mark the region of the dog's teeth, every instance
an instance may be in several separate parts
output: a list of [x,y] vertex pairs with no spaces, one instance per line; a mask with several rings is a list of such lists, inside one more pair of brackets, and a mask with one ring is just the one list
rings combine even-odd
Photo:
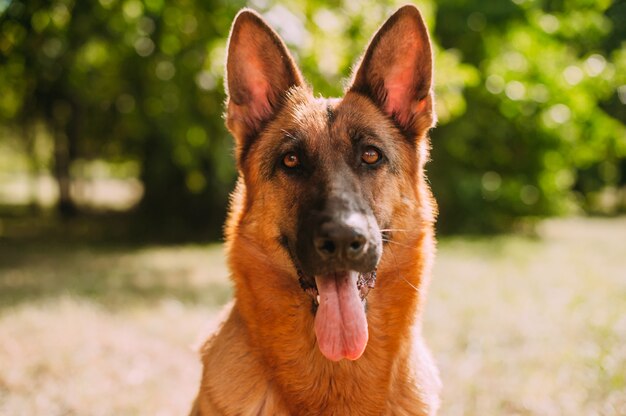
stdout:
[[320,301],[320,296],[318,295],[317,294],[316,299],[316,300],[319,305]]

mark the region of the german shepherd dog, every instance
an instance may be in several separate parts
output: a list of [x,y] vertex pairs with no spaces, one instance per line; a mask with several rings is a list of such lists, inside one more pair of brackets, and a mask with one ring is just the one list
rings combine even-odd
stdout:
[[407,4],[389,18],[371,40],[342,99],[315,98],[279,36],[255,12],[245,9],[237,15],[230,33],[227,62],[227,125],[235,139],[239,177],[226,226],[226,245],[236,297],[218,331],[202,347],[203,372],[200,389],[191,414],[210,415],[434,415],[438,409],[440,384],[436,368],[421,336],[421,320],[434,250],[435,205],[424,174],[429,146],[427,134],[435,121],[432,85],[432,54],[428,32],[417,8]]

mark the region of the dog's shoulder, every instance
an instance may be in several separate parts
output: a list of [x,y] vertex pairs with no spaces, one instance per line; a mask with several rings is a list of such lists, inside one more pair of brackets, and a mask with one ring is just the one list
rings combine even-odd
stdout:
[[224,312],[228,314],[219,326],[218,330],[202,345],[200,352],[204,370],[201,389],[202,393],[197,399],[194,408],[197,415],[257,415],[262,414],[287,415],[280,402],[279,396],[275,393],[257,356],[251,348],[245,331],[241,316],[234,305],[229,305]]
[[386,415],[392,416],[413,415],[436,415],[440,405],[440,394],[442,386],[439,374],[433,358],[421,336],[417,331],[412,334],[412,342],[406,347],[411,350],[407,355],[409,360],[403,365],[395,366],[393,373],[394,382],[389,397]]

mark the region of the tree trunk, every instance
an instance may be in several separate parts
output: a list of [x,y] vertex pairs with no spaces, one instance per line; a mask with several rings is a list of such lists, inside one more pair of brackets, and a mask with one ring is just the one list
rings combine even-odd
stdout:
[[54,145],[55,167],[54,172],[57,182],[59,190],[59,198],[57,208],[59,213],[62,218],[67,219],[73,217],[77,214],[77,209],[71,194],[71,183],[72,185],[70,170],[72,162],[76,157],[77,151],[78,135],[80,134],[79,115],[77,111],[77,106],[73,104],[70,100],[59,100],[53,104],[53,113],[56,124],[54,132]]
[[60,216],[65,219],[75,216],[76,212],[76,208],[71,196],[71,180],[70,171],[71,161],[69,147],[69,141],[65,132],[57,130],[54,134],[54,174],[57,182],[59,193],[59,197],[57,207]]

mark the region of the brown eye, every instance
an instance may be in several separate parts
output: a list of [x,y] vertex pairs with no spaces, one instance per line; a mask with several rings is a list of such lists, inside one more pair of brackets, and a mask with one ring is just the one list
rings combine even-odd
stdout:
[[298,157],[295,153],[291,152],[289,153],[288,153],[284,156],[283,161],[284,166],[291,169],[291,168],[295,168],[299,166],[300,165],[300,161]]
[[381,160],[382,156],[380,152],[376,149],[372,147],[369,147],[365,149],[365,150],[362,154],[361,158],[364,163],[371,165],[375,164]]

